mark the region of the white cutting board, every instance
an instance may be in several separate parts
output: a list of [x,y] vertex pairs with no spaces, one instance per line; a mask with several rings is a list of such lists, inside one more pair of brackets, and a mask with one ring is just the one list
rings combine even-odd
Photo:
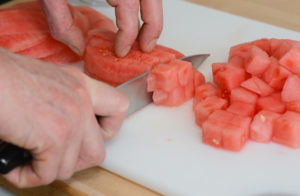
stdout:
[[[239,196],[291,196],[300,195],[300,150],[296,150],[275,144],[261,144],[249,142],[241,152],[235,153],[216,149],[201,143],[201,131],[194,122],[194,116],[192,110],[192,100],[177,108],[159,107],[150,105],[126,119],[117,137],[106,145],[107,149],[107,157],[102,167],[166,195]],[[220,12],[197,5],[177,0],[163,0],[164,14],[164,30],[158,43],[177,49],[187,55],[202,53],[212,54],[199,70],[203,72],[208,80],[211,80],[210,63],[226,61],[230,46],[235,44],[265,37],[270,38],[287,38],[300,40],[300,34],[295,32]],[[103,6],[96,9],[114,19],[114,9]]]

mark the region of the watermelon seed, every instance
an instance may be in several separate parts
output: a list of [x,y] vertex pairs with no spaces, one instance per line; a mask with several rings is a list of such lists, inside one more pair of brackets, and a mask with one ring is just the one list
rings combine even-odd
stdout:
[[262,122],[266,122],[264,121],[266,120],[264,115],[260,115],[260,118]]
[[219,145],[220,144],[218,140],[217,139],[213,139],[212,142],[217,145]]

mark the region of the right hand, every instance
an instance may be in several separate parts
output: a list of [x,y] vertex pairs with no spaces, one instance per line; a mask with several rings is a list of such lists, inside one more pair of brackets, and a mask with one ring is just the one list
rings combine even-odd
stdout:
[[[48,184],[57,179],[63,180],[71,177],[74,172],[98,165],[104,160],[105,155],[104,140],[110,139],[115,136],[120,127],[126,113],[128,106],[128,98],[114,88],[90,78],[79,71],[72,67],[59,67],[55,65],[26,57],[17,55],[0,48],[0,139],[30,151],[33,156],[32,164],[19,167],[15,169],[4,177],[18,187],[29,187]],[[95,114],[101,116],[100,123],[96,121]]]

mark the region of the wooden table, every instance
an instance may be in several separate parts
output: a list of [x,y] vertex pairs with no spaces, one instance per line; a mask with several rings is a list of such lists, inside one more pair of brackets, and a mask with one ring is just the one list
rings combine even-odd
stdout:
[[[156,196],[160,194],[149,189],[99,167],[88,169],[77,173],[70,179],[63,182],[57,181],[48,186],[22,190],[14,188],[2,178],[0,178],[0,184],[4,187],[17,194],[22,196],[37,195],[54,195],[58,196],[73,195],[79,196],[92,195],[131,195]],[[271,24],[293,30],[300,32],[300,14],[299,10],[300,6],[300,1],[296,0],[215,0],[188,0],[191,2],[203,5],[208,7],[238,15]],[[28,0],[14,0],[13,3],[26,1]],[[10,3],[4,6],[10,5]]]

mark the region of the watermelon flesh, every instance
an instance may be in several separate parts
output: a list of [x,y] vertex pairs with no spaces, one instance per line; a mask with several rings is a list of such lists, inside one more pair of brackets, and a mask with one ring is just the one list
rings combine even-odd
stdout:
[[250,138],[255,141],[258,142],[266,143],[271,141],[273,133],[273,131],[274,121],[280,117],[281,115],[277,113],[266,110],[263,110],[258,113],[255,116],[250,126]]
[[211,145],[215,147],[226,149],[226,150],[237,151],[241,150],[245,144],[248,138],[249,130],[251,119],[250,117],[244,117],[222,110],[215,110],[202,125],[202,141],[207,144]]

